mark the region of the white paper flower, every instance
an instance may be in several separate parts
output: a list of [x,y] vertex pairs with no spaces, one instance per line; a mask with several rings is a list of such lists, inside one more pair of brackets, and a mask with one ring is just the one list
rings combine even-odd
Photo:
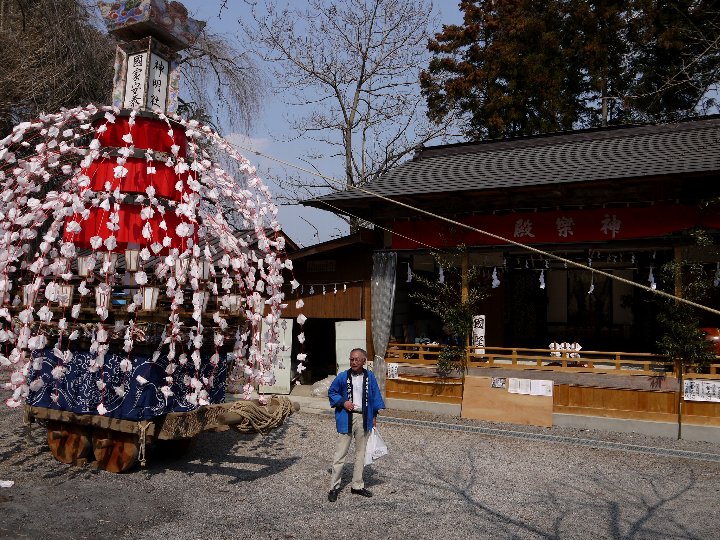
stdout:
[[144,238],[148,240],[152,238],[152,229],[150,223],[151,222],[146,222],[143,228],[141,233]]
[[97,407],[97,411],[99,415],[103,416],[104,415],[108,412],[106,408],[103,403],[100,403]]
[[307,318],[307,317],[302,314],[299,314],[297,317],[297,323],[301,325],[302,325],[306,322]]
[[66,371],[64,367],[60,366],[56,366],[56,367],[52,369],[51,373],[54,379],[58,380],[64,377]]
[[[78,292],[79,292],[81,296],[83,296],[87,295],[90,291],[90,290],[86,285],[86,281],[82,281],[78,287]],[[78,304],[78,308],[79,310],[79,306]]]
[[74,258],[76,252],[74,243],[69,242],[64,242],[61,246],[60,251],[61,255],[67,258]]
[[77,233],[81,232],[82,229],[80,223],[76,221],[70,221],[66,226],[66,232],[71,233]]
[[28,348],[31,350],[39,350],[45,348],[47,343],[47,339],[45,335],[41,334],[28,339]]
[[91,247],[96,250],[102,245],[102,238],[99,236],[93,236],[90,240]]
[[45,296],[49,301],[53,302],[57,301],[58,295],[58,290],[59,286],[56,283],[52,282],[48,283],[45,289]]
[[97,332],[96,335],[96,340],[101,343],[106,342],[108,337],[108,333],[106,329],[104,327],[100,327]]
[[52,310],[51,312],[47,305],[43,305],[38,311],[37,314],[38,318],[42,321],[47,323],[48,322],[52,319],[53,315]]
[[177,226],[175,230],[176,234],[180,237],[187,237],[191,235],[193,230],[191,225],[187,223],[183,222],[178,225]]
[[137,271],[134,276],[136,283],[141,286],[146,284],[148,282],[148,278],[147,274],[143,271]]

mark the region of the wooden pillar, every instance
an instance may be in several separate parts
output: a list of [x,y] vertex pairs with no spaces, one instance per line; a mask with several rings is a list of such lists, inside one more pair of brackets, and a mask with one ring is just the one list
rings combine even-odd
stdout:
[[462,255],[461,264],[462,286],[461,294],[461,298],[463,302],[467,301],[469,297],[469,282],[468,278],[469,266],[469,253],[465,252]]
[[[678,427],[677,438],[679,441],[682,437],[682,409],[684,389],[683,377],[684,373],[683,358],[677,359],[675,368],[677,373],[678,387],[677,409],[678,415]],[[680,264],[682,260],[682,248],[679,246],[675,246],[673,252],[675,262],[678,266],[679,271],[676,272],[674,276],[674,295],[679,298],[682,298],[682,268]]]
[[[674,279],[674,295],[679,298],[682,298],[682,272],[680,271],[675,274]],[[682,248],[678,246],[674,246],[674,260],[680,269],[680,264],[683,258],[682,255]]]
[[369,359],[374,359],[374,350],[372,332],[372,307],[371,284],[370,279],[362,282],[362,299],[361,316],[366,322],[366,349]]
[[[462,302],[467,302],[469,298],[469,279],[468,275],[469,271],[469,253],[465,250],[462,255],[461,264],[462,285],[461,288],[461,298]],[[470,335],[465,335],[465,356],[464,365],[467,366],[470,361],[469,353],[470,339]],[[463,380],[464,382],[465,369],[462,370],[463,376]]]

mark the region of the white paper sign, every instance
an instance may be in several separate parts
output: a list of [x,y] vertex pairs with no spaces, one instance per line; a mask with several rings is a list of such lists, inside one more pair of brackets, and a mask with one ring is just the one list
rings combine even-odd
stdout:
[[689,401],[697,401],[720,402],[720,381],[692,379],[684,379],[684,400]]
[[534,380],[530,379],[508,378],[508,392],[519,394],[545,396],[553,396],[553,381],[549,380]]
[[158,107],[164,112],[166,108],[166,100],[167,96],[169,63],[165,60],[155,54],[151,54],[149,69],[148,97],[146,107],[152,109]]
[[398,364],[396,363],[387,363],[387,379],[397,379],[398,377]]
[[147,53],[141,53],[128,56],[127,75],[123,107],[128,108],[143,106],[145,101],[146,83]]
[[485,354],[485,327],[486,319],[485,315],[477,315],[473,317],[472,344],[475,347],[480,347],[474,349],[474,354]]
[[553,396],[553,380],[531,380],[530,395],[547,396]]

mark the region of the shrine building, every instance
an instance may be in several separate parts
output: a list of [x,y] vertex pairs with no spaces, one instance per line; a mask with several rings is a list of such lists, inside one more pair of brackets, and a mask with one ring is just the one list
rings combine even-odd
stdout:
[[[439,276],[440,270],[430,253],[435,250],[449,252],[461,245],[467,246],[467,264],[483,268],[490,292],[481,310],[486,317],[486,345],[497,347],[547,348],[550,342],[578,342],[587,350],[642,351],[654,353],[659,335],[656,318],[658,306],[651,292],[591,271],[596,269],[651,288],[661,287],[660,269],[667,261],[689,258],[703,262],[720,277],[720,259],[714,249],[697,249],[692,231],[701,228],[716,238],[720,228],[720,182],[720,116],[711,116],[669,124],[608,127],[518,138],[418,148],[414,157],[358,190],[336,192],[303,203],[369,221],[385,231],[375,253],[395,253],[397,266],[389,340],[404,343],[441,342],[445,338],[440,320],[414,303],[409,295],[418,286],[413,275]],[[704,326],[720,327],[716,316],[700,313]],[[713,292],[705,303],[716,308],[720,305],[720,293]],[[579,263],[590,269],[567,264],[555,257]]]

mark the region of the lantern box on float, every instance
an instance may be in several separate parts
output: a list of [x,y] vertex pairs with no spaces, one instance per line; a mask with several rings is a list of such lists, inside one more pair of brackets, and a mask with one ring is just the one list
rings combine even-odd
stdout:
[[206,23],[189,17],[187,9],[180,2],[163,0],[127,0],[122,2],[111,2],[103,1],[99,2],[99,6],[109,32],[122,40],[130,41],[150,35],[155,37],[175,50],[180,50],[188,47],[195,42]]
[[99,2],[100,9],[108,29],[120,42],[116,51],[112,99],[114,106],[124,108],[138,108],[173,113],[177,111],[179,88],[178,51],[193,45],[206,23],[188,17],[188,11],[181,3],[164,0],[128,0],[124,2]]

